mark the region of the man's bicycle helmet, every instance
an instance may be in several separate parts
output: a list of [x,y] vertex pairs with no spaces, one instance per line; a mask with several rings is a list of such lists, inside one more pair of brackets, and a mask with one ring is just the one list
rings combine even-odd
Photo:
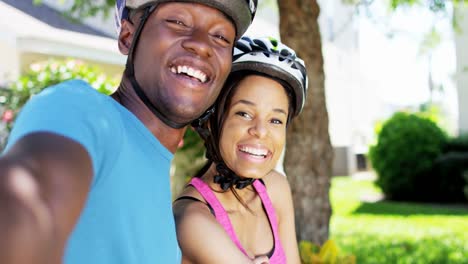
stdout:
[[298,57],[292,49],[275,39],[271,38],[252,38],[244,36],[236,42],[234,49],[233,61],[231,73],[247,70],[264,74],[277,78],[283,81],[292,88],[294,95],[294,112],[292,116],[296,116],[301,112],[305,102],[308,86],[308,79],[304,61]]
[[149,6],[156,6],[161,3],[170,2],[177,2],[200,3],[217,9],[225,14],[234,22],[236,29],[236,39],[239,39],[245,32],[252,21],[256,13],[258,0],[174,0],[116,0],[116,14],[115,19],[118,32],[120,32],[121,19],[128,19],[128,11],[133,9],[142,8]]

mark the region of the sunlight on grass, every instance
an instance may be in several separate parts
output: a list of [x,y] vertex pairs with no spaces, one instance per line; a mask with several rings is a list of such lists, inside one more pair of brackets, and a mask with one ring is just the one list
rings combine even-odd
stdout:
[[461,207],[380,201],[376,202],[362,202],[362,198],[377,197],[382,194],[371,180],[354,180],[350,177],[334,177],[330,194],[333,211],[330,226],[330,237],[335,240],[344,251],[356,255],[357,263],[468,263],[468,209]]

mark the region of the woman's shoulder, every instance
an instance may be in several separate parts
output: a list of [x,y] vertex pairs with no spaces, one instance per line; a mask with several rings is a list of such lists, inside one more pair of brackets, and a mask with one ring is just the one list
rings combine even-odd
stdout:
[[278,192],[282,192],[290,189],[288,180],[286,175],[283,174],[275,170],[272,170],[272,171],[262,178],[268,191],[274,194],[274,193]]
[[206,218],[210,221],[214,220],[213,214],[211,213],[210,208],[208,204],[200,193],[191,185],[187,185],[182,191],[180,195],[176,199],[172,205],[175,219],[177,224],[183,223],[189,219],[189,221],[193,221],[197,219],[201,218],[202,220]]
[[269,197],[272,203],[278,214],[281,214],[285,205],[285,196],[291,196],[291,189],[288,180],[287,176],[275,170],[273,170],[263,178],[266,188]]

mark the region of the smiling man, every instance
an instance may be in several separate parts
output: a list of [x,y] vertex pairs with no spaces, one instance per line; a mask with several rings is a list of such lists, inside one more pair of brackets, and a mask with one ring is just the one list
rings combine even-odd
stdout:
[[180,251],[177,244],[171,206],[169,175],[170,162],[188,124],[199,118],[214,102],[230,70],[234,42],[244,33],[254,17],[257,0],[187,0],[177,1],[119,0],[116,5],[119,34],[118,43],[120,51],[129,57],[119,88],[111,97],[100,94],[84,82],[77,80],[65,82],[45,90],[27,103],[16,122],[6,150],[0,161],[0,264],[24,263],[93,263],[106,264],[180,263]]

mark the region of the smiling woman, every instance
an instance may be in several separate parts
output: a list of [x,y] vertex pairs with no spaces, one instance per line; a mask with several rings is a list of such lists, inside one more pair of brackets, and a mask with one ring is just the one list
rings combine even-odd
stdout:
[[294,51],[275,40],[266,38],[254,39],[244,37],[235,44],[232,70],[214,106],[214,114],[207,118],[208,122],[195,124],[195,127],[204,140],[207,151],[208,162],[195,176],[174,204],[174,210],[178,239],[182,250],[184,263],[300,263],[294,225],[294,214],[290,188],[286,178],[274,170],[285,144],[287,125],[302,109],[307,87],[307,77],[303,61],[296,56]]
[[226,165],[238,175],[248,178],[260,178],[267,174],[274,169],[283,149],[285,143],[286,129],[290,105],[287,93],[280,83],[270,77],[254,74],[247,75],[240,73],[244,77],[239,83],[229,100],[221,135],[220,142],[220,153]]

